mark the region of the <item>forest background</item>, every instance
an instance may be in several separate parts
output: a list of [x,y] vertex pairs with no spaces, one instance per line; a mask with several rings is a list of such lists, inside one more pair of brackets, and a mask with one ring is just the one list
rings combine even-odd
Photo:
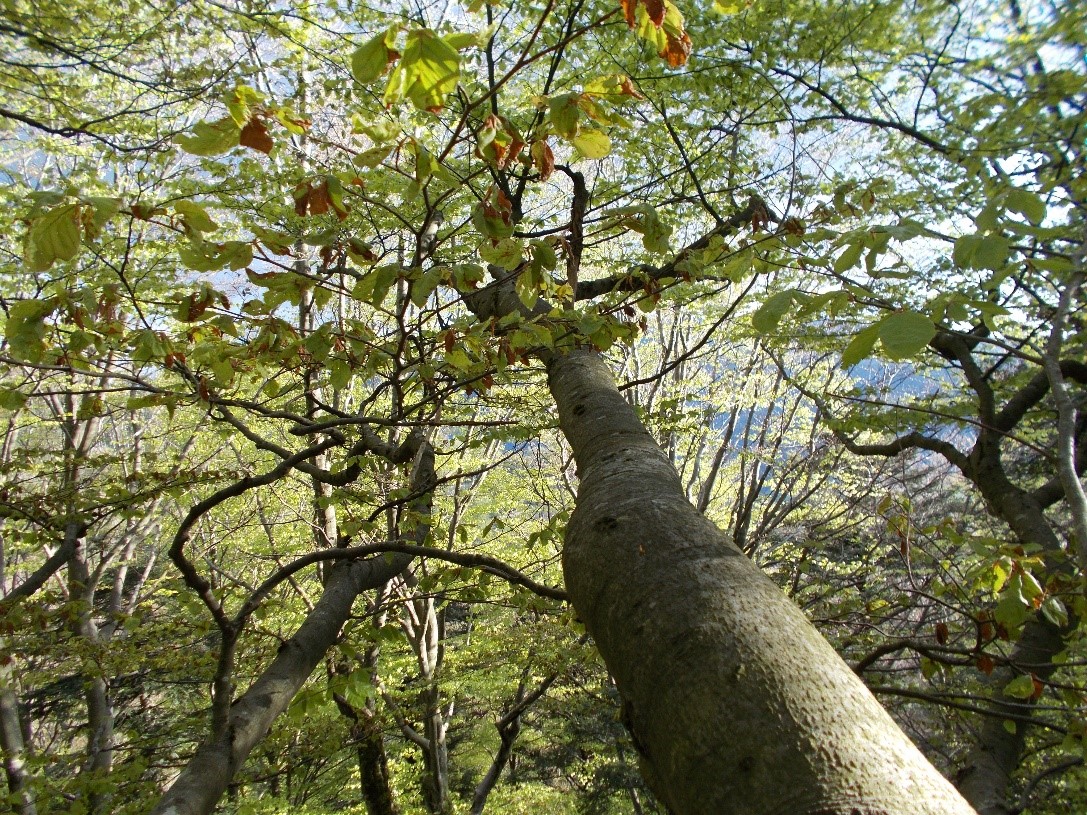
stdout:
[[775,813],[1051,813],[1087,811],[1085,648],[1087,410],[1083,283],[1087,250],[1087,6],[1082,2],[548,0],[511,3],[3,0],[0,36],[3,345],[0,349],[0,734],[8,807],[21,815],[56,813]]

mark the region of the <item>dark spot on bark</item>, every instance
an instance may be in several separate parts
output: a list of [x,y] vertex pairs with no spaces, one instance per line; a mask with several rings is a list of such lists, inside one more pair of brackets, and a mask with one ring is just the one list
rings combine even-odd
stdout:
[[580,416],[585,412],[586,408],[584,404],[578,404],[573,408],[572,413],[576,416]]
[[755,767],[756,761],[754,756],[747,755],[741,759],[738,764],[738,769],[744,773],[750,773]]
[[619,524],[618,519],[612,516],[603,516],[597,523],[597,527],[602,530],[614,530]]

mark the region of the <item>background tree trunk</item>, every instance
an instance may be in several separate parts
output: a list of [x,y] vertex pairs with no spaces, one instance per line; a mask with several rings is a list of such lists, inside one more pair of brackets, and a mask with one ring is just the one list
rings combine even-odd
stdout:
[[237,771],[254,748],[264,738],[274,721],[286,708],[334,642],[351,611],[354,601],[362,591],[379,586],[404,569],[410,560],[409,555],[396,555],[391,562],[382,557],[367,561],[342,563],[333,567],[321,598],[291,639],[284,643],[273,662],[248,690],[232,704],[225,732],[218,738],[201,746],[153,810],[154,815],[206,815],[212,811]]

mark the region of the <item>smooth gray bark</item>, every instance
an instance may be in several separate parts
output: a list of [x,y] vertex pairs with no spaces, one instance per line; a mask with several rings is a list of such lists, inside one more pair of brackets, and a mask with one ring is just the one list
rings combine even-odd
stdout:
[[17,694],[12,685],[11,669],[9,665],[0,665],[0,748],[3,752],[4,766],[11,803],[15,815],[36,815],[37,811],[34,793],[30,786],[31,780],[25,766],[25,747],[19,711],[19,702]]
[[575,453],[580,480],[577,502],[566,536],[562,567],[571,601],[594,639],[623,696],[623,718],[640,753],[642,770],[652,789],[675,815],[846,815],[859,812],[892,815],[967,815],[974,811],[907,738],[862,683],[795,606],[744,554],[686,500],[678,474],[616,388],[605,361],[595,352],[580,350],[549,358],[549,385],[559,407],[560,425]]

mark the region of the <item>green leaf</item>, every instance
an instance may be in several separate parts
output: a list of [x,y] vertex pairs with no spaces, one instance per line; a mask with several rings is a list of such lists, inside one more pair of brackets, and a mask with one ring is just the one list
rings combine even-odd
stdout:
[[843,273],[857,264],[860,258],[864,247],[860,241],[848,244],[844,250],[835,261],[833,265],[833,269],[835,273]]
[[768,333],[776,329],[781,320],[790,309],[794,301],[795,293],[792,289],[776,293],[766,300],[752,316],[752,326],[760,333]]
[[994,610],[994,617],[996,621],[1003,624],[1009,629],[1016,629],[1026,621],[1031,615],[1031,611],[1023,600],[1018,589],[1010,586],[1001,594],[1001,598]]
[[417,307],[422,308],[441,281],[441,267],[432,267],[426,271],[417,279],[413,281],[411,285],[410,296],[411,300]]
[[368,168],[374,168],[381,164],[393,151],[395,145],[390,144],[388,145],[381,145],[370,148],[356,155],[352,159],[352,163],[359,167]]
[[0,388],[0,409],[8,411],[15,411],[21,409],[25,404],[28,398],[23,394],[16,390],[8,388]]
[[509,237],[500,239],[495,243],[486,240],[480,245],[479,253],[482,259],[489,263],[494,264],[508,270],[513,270],[521,263],[524,253],[524,242],[518,238]]
[[459,77],[459,53],[435,33],[427,29],[417,29],[408,33],[404,52],[386,90],[385,101],[389,105],[405,97],[418,108],[431,111],[439,111],[444,105],[445,97],[456,88]]
[[1040,225],[1046,215],[1047,207],[1042,198],[1033,192],[1019,188],[1014,188],[1007,193],[1006,204],[1008,209],[1022,214],[1028,221],[1035,225]]
[[327,365],[327,369],[329,373],[329,385],[335,390],[341,390],[347,387],[350,382],[352,374],[352,370],[346,361],[335,357],[328,360]]
[[385,73],[389,66],[400,55],[391,47],[396,33],[396,29],[391,29],[374,37],[355,50],[352,56],[351,66],[354,78],[361,84],[368,84],[376,80]]
[[610,210],[607,214],[616,218],[615,226],[628,229],[643,235],[642,243],[645,249],[650,252],[657,254],[663,254],[668,252],[670,248],[669,241],[673,228],[665,222],[661,220],[655,208],[647,204],[640,204]]
[[354,287],[352,291],[352,297],[379,308],[384,300],[389,290],[400,275],[402,270],[398,264],[387,264],[373,269],[362,277]]
[[877,324],[879,338],[886,353],[892,360],[900,360],[914,355],[921,351],[936,334],[935,326],[929,317],[912,311],[904,311],[887,316]]
[[198,233],[211,232],[217,230],[218,226],[211,218],[203,207],[189,200],[181,200],[176,203],[174,208],[177,215],[182,222],[183,226],[188,233]]
[[33,363],[41,362],[45,349],[44,339],[46,332],[45,318],[52,313],[55,307],[55,301],[51,300],[19,300],[10,305],[4,331],[12,356],[17,359]]
[[521,301],[526,307],[530,309],[534,307],[539,297],[540,287],[543,278],[530,266],[517,276],[515,283],[515,289]]
[[51,209],[34,221],[28,234],[26,260],[30,271],[46,271],[58,260],[65,261],[74,259],[81,249],[80,228],[81,203],[73,203]]
[[601,130],[585,130],[574,136],[571,141],[572,145],[585,157],[591,159],[599,159],[605,157],[611,150],[611,141],[609,136]]
[[1067,609],[1059,598],[1050,596],[1042,602],[1040,609],[1045,618],[1055,625],[1062,628],[1067,625],[1069,619]]
[[1008,696],[1021,699],[1030,699],[1034,694],[1035,690],[1033,678],[1029,675],[1019,675],[1003,687],[1003,693]]
[[557,255],[553,246],[546,241],[536,240],[531,242],[531,250],[533,257],[533,262],[537,264],[544,269],[553,270],[557,267],[558,259]]
[[252,114],[252,106],[263,104],[264,96],[250,86],[239,85],[224,95],[223,101],[231,118],[239,128],[243,128],[250,121]]
[[956,242],[953,252],[953,261],[958,267],[966,269],[987,269],[995,271],[999,270],[1006,264],[1010,250],[1010,242],[1002,236],[991,234],[962,235]]
[[191,241],[179,247],[178,255],[184,265],[196,271],[216,271],[226,268],[235,270],[245,268],[252,263],[253,256],[251,244],[241,241],[229,241],[218,245],[206,241],[195,235]]
[[570,139],[576,135],[578,127],[578,120],[580,113],[578,105],[579,94],[573,93],[566,93],[551,98],[548,103],[550,120],[557,134],[565,138]]
[[181,134],[174,137],[174,141],[185,151],[194,155],[206,157],[222,154],[239,144],[241,129],[233,119],[229,116],[213,122],[199,122],[193,128],[192,135]]
[[879,337],[880,325],[876,324],[864,328],[853,337],[842,352],[841,363],[842,368],[849,368],[871,355],[876,341]]

